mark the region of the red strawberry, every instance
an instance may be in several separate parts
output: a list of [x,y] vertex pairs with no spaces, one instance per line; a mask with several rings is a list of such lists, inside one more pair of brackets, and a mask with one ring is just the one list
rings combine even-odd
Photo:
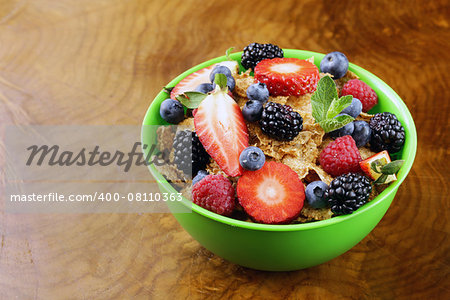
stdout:
[[378,103],[378,97],[375,91],[368,85],[364,82],[358,79],[353,79],[345,83],[341,91],[341,96],[347,95],[351,95],[361,101],[363,108],[363,112],[367,112],[374,106]]
[[237,185],[237,195],[241,205],[248,215],[252,217],[255,221],[268,224],[277,224],[288,223],[297,217],[302,209],[305,197],[304,186],[296,173],[286,165],[273,161],[265,163],[262,169],[255,171],[245,171],[242,177],[239,178]]
[[202,83],[210,83],[209,77],[211,72],[215,65],[211,65],[213,66],[206,67],[195,72],[189,75],[180,81],[172,90],[170,94],[170,99],[176,99],[176,96],[188,91],[194,91],[196,87]]
[[[371,167],[371,163],[377,161],[380,165],[381,166],[385,165],[391,162],[391,160],[388,151],[384,150],[384,151],[378,153],[364,160],[359,163],[361,168],[365,174],[373,180],[376,180],[382,175],[380,171],[380,173],[375,172]],[[388,175],[388,177],[384,183],[388,183],[396,180],[397,179],[395,174],[390,174],[392,175]]]
[[286,96],[295,95],[297,96],[315,92],[319,78],[319,70],[315,65],[308,61],[295,58],[276,58],[272,59],[265,59],[257,64],[254,71],[256,81],[265,83],[271,95],[276,96]]
[[244,149],[248,147],[248,130],[241,111],[238,105],[227,93],[217,88],[213,93],[209,94],[200,104],[194,116],[194,121],[195,129],[200,141],[208,153],[217,163],[222,170],[229,176],[238,176],[242,175],[243,169],[239,162],[239,155]]
[[173,89],[170,94],[170,99],[176,99],[176,96],[188,91],[194,91],[199,84],[206,83],[210,83],[210,74],[213,69],[216,65],[220,65],[225,66],[229,68],[233,76],[237,76],[239,66],[237,62],[233,60],[229,61],[225,61],[206,67],[195,72],[189,75],[179,82]]
[[354,140],[350,135],[346,135],[337,139],[326,146],[322,151],[320,155],[319,160],[320,164],[325,171],[334,177],[342,175],[348,173],[352,172],[357,173],[361,171],[359,163],[362,159]]

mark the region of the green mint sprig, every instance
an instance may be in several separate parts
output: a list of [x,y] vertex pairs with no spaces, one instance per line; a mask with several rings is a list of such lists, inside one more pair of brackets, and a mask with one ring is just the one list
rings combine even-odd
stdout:
[[378,184],[384,184],[388,178],[389,175],[395,175],[400,169],[404,163],[404,160],[397,160],[390,162],[386,164],[383,164],[381,160],[376,160],[372,162],[370,166],[373,171],[382,175],[373,183]]
[[165,92],[170,95],[171,91],[175,88],[174,87],[170,87],[164,86],[166,87],[163,87],[164,92]]
[[336,117],[340,112],[351,104],[353,98],[350,94],[339,98],[337,92],[336,85],[332,78],[328,76],[325,76],[319,80],[316,91],[311,97],[312,115],[316,122],[322,127],[325,132],[329,132],[340,128],[353,121],[353,117],[346,115]]
[[226,92],[227,92],[228,89],[227,84],[227,78],[225,74],[217,73],[215,74],[214,83],[220,87],[220,89]]
[[[200,104],[208,95],[200,92],[192,91],[187,91],[189,92],[185,92],[182,94],[177,96],[176,98],[179,102],[185,106],[190,109],[194,109],[198,107]],[[220,89],[226,93],[228,89],[227,84],[227,79],[226,75],[218,73],[215,76],[214,82]]]
[[203,93],[194,91],[190,91],[192,92],[185,92],[182,94],[177,96],[176,98],[179,102],[185,106],[190,109],[194,109],[197,108],[207,95]]

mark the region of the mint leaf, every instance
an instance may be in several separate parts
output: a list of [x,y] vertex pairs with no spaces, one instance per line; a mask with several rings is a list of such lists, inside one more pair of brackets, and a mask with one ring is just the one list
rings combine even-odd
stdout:
[[353,96],[349,95],[347,95],[338,99],[334,99],[331,104],[327,113],[327,119],[331,119],[338,115],[342,110],[351,105]]
[[226,75],[220,73],[216,73],[215,76],[214,83],[219,86],[222,90],[226,88],[227,88],[227,79]]
[[378,178],[375,182],[374,180],[374,184],[381,184],[385,183],[386,179],[387,181],[388,175],[384,174],[379,177]]
[[233,51],[234,47],[230,47],[230,48],[226,50],[226,59],[228,60],[232,60],[229,56],[232,51]]
[[327,113],[331,104],[333,100],[338,98],[337,89],[336,91],[336,86],[332,78],[328,76],[325,76],[319,80],[315,93],[312,95],[311,100],[312,110],[312,114],[316,122],[319,123],[327,118]]
[[377,166],[376,161],[372,161],[374,162],[371,162],[370,166],[373,171],[377,173],[379,173],[377,169]]
[[185,106],[190,109],[194,109],[198,107],[203,100],[207,97],[207,95],[200,92],[196,92],[192,91],[193,92],[186,92],[183,94],[177,96],[176,99]]
[[315,93],[311,96],[312,115],[316,123],[319,123],[322,128],[326,133],[340,128],[353,121],[353,117],[346,115],[335,117],[344,109],[350,105],[353,97],[349,95],[339,98],[337,93],[336,84],[330,76],[325,76],[319,80]]
[[395,160],[397,161],[393,161],[381,167],[381,173],[386,175],[390,175],[395,174],[399,171],[402,166],[404,162],[404,160]]
[[175,87],[163,87],[163,90],[168,94],[172,93],[171,92],[174,88]]
[[332,119],[326,119],[320,122],[319,123],[319,124],[326,133],[340,128],[353,121],[355,119],[350,116],[346,115],[342,115]]

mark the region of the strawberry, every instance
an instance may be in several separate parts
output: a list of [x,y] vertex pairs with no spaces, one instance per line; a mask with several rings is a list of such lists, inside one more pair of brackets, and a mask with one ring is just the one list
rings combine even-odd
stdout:
[[[380,167],[385,165],[391,162],[391,160],[388,151],[384,150],[384,151],[378,153],[364,160],[359,163],[361,168],[366,175],[373,180],[377,180],[382,174],[381,172],[377,172],[371,168],[372,161],[373,162],[375,162]],[[389,174],[383,183],[388,183],[396,180],[397,179],[395,174]]]
[[233,76],[237,76],[239,66],[236,61],[231,60],[229,61],[225,61],[206,67],[195,72],[189,75],[180,81],[172,90],[170,94],[170,99],[176,99],[176,96],[188,91],[194,91],[199,84],[205,83],[209,83],[211,82],[209,77],[211,72],[216,65],[221,65],[225,66],[229,68]]
[[316,88],[319,78],[319,70],[315,65],[308,61],[295,58],[275,58],[273,59],[266,59],[258,63],[255,68],[254,72],[256,80],[266,84],[269,91],[272,96],[288,96],[293,95],[298,96],[314,92]]
[[228,60],[215,64],[218,65],[224,66],[230,69],[230,70],[233,77],[237,76],[239,71],[239,65],[237,61],[233,60]]
[[194,121],[195,129],[200,141],[208,153],[217,163],[222,170],[229,176],[239,176],[243,174],[243,169],[239,162],[239,155],[244,149],[248,147],[248,130],[241,111],[238,105],[227,92],[227,89],[223,90],[216,86],[216,89],[201,102],[196,111],[194,117]]
[[215,65],[213,65],[199,70],[189,75],[180,81],[172,90],[170,94],[170,99],[176,99],[176,96],[188,91],[194,91],[196,87],[202,83],[210,83],[209,76],[211,72]]
[[297,217],[302,209],[305,197],[304,186],[296,172],[286,165],[278,162],[271,161],[265,163],[263,167],[256,171],[245,171],[243,175],[239,179],[237,185],[237,194],[240,204],[249,216],[250,216],[257,222],[269,224],[279,224],[288,223]]

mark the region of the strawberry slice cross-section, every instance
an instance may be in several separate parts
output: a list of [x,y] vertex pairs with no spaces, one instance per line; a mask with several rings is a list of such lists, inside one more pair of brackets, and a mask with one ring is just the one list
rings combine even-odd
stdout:
[[286,165],[278,162],[271,161],[266,163],[260,170],[254,171],[245,171],[242,177],[239,178],[237,185],[237,195],[240,203],[243,208],[250,217],[257,222],[269,224],[283,224],[288,223],[295,219],[300,213],[303,207],[305,197],[304,186],[296,172]]
[[170,94],[170,99],[177,99],[175,97],[188,91],[194,91],[197,86],[203,83],[210,83],[209,76],[211,72],[215,65],[210,66],[206,67],[195,72],[189,75],[179,82],[172,90]]
[[210,74],[213,69],[218,65],[225,66],[230,69],[233,76],[237,76],[239,66],[237,62],[233,60],[228,61],[224,61],[201,69],[187,76],[178,83],[172,90],[170,94],[170,99],[176,99],[177,96],[190,91],[194,91],[200,84],[205,83],[210,83]]
[[213,93],[209,94],[200,104],[195,114],[194,119],[195,129],[200,141],[208,153],[217,163],[222,170],[229,176],[239,176],[243,174],[243,169],[239,162],[239,155],[248,145],[248,130],[240,109],[238,105],[229,95],[226,91],[216,89]]
[[295,58],[275,58],[273,59],[266,59],[258,63],[255,68],[254,72],[256,80],[266,84],[271,96],[298,96],[314,92],[316,89],[319,78],[319,70],[314,64],[308,61]]

